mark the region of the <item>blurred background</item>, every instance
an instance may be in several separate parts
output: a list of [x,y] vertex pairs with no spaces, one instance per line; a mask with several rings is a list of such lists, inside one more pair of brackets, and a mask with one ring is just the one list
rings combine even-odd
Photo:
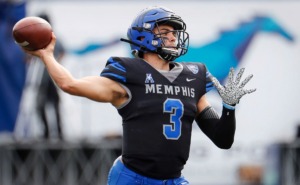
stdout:
[[[122,133],[121,118],[111,104],[97,103],[84,98],[75,97],[54,89],[43,66],[37,59],[26,56],[14,42],[11,33],[13,25],[22,18],[28,16],[39,16],[48,18],[60,43],[56,57],[77,78],[89,75],[99,75],[110,56],[131,56],[128,44],[120,42],[119,38],[126,38],[127,29],[138,12],[147,6],[158,5],[168,7],[181,16],[187,25],[187,31],[190,35],[189,53],[178,59],[179,62],[190,61],[205,63],[212,74],[224,83],[230,67],[235,69],[246,68],[244,76],[252,73],[254,77],[245,88],[258,88],[255,93],[245,96],[237,106],[236,112],[237,126],[235,142],[230,150],[220,150],[205,136],[195,124],[193,131],[190,156],[189,160],[182,174],[194,185],[236,185],[240,184],[293,185],[300,185],[300,82],[300,25],[298,19],[300,15],[300,2],[291,0],[219,0],[215,1],[205,0],[176,0],[152,1],[132,0],[125,1],[117,0],[0,0],[0,175],[0,184],[6,185],[15,184],[21,185],[36,184],[105,184],[108,171],[114,159],[120,154]],[[207,95],[212,105],[221,114],[222,102],[217,93],[213,91]],[[49,94],[51,88],[57,95]]]

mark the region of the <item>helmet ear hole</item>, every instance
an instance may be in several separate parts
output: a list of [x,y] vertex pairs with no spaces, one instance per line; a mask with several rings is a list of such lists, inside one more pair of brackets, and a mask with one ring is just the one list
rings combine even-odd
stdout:
[[145,37],[144,36],[140,36],[136,38],[138,39],[136,40],[143,41]]

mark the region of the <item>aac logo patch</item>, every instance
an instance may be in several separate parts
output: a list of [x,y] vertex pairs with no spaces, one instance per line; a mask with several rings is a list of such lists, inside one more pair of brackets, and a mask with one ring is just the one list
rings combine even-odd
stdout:
[[194,74],[197,74],[199,71],[199,69],[197,65],[193,64],[189,64],[188,66],[187,64],[188,69]]
[[145,83],[154,83],[154,81],[152,77],[152,74],[151,73],[147,73],[146,76]]

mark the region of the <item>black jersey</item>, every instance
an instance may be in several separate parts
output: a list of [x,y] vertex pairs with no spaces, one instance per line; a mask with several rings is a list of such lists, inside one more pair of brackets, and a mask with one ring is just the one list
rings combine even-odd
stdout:
[[108,61],[104,70],[102,71],[101,76],[111,79],[120,83],[127,90],[129,97],[128,103],[117,109],[123,120],[123,147],[122,158],[125,165],[129,168],[136,172],[149,177],[160,179],[176,178],[180,176],[183,168],[189,156],[192,125],[197,112],[197,102],[206,92],[212,88],[212,83],[210,79],[210,74],[202,63],[173,63],[181,67],[181,71],[174,74],[173,78],[168,78],[142,59],[112,57]]

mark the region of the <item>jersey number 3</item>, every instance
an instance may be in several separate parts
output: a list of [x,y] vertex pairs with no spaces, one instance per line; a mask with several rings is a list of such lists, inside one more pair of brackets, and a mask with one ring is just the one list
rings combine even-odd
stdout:
[[177,140],[180,138],[181,134],[181,130],[182,124],[181,119],[183,115],[184,109],[184,107],[182,103],[179,99],[172,99],[168,98],[164,103],[163,108],[163,112],[165,113],[169,113],[170,115],[170,123],[166,124],[163,124],[163,133],[166,138],[172,140]]

